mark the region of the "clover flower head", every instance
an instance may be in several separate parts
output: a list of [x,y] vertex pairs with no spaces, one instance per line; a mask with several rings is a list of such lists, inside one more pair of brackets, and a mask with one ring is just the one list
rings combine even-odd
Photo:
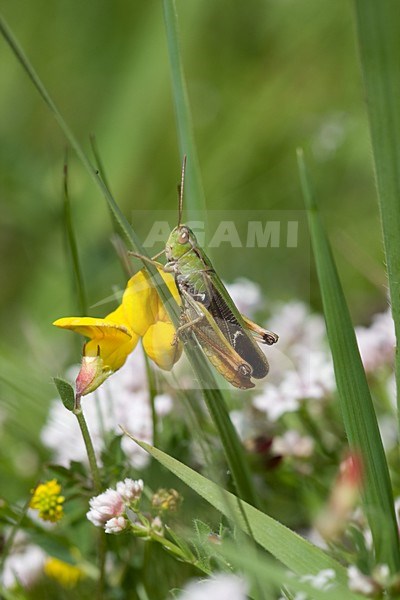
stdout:
[[63,504],[65,500],[64,496],[61,495],[61,485],[54,479],[40,484],[34,490],[30,503],[30,507],[39,511],[39,517],[43,520],[55,523],[61,519],[63,515]]
[[116,490],[110,488],[101,494],[90,499],[89,505],[90,509],[86,515],[89,521],[90,521],[96,526],[103,526],[112,518],[121,516],[125,510],[125,504],[123,498]]
[[182,499],[181,495],[174,489],[169,489],[159,488],[152,498],[152,506],[160,511],[164,511],[175,512],[179,509]]
[[116,534],[120,533],[124,530],[125,530],[128,525],[128,523],[127,519],[123,516],[117,516],[119,517],[114,517],[108,520],[105,524],[105,533],[110,534]]
[[142,480],[133,480],[127,477],[125,480],[117,483],[116,489],[119,494],[123,499],[125,503],[129,504],[139,499],[140,499],[143,489],[143,485],[144,485]]

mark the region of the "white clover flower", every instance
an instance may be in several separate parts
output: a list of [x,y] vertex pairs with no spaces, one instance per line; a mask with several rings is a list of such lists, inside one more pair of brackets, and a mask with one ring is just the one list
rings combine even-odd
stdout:
[[96,526],[103,526],[108,521],[114,517],[121,516],[125,510],[125,506],[124,501],[120,494],[115,490],[109,488],[103,493],[90,499],[89,506],[90,504],[90,509],[86,515],[89,521],[90,521]]
[[127,504],[139,499],[141,496],[143,489],[143,480],[133,480],[129,478],[124,479],[126,480],[116,483],[116,489],[118,493]]
[[[120,424],[136,437],[151,444],[153,440],[152,414],[147,386],[146,371],[142,349],[138,346],[120,370],[107,380],[94,392],[84,397],[83,404],[84,412],[97,457],[104,448],[104,438],[103,431],[121,434]],[[55,459],[58,463],[68,467],[71,460],[87,464],[87,455],[76,417],[65,409],[58,398],[51,406],[48,420],[40,435],[45,446],[53,450]],[[121,445],[131,465],[139,469],[146,467],[150,459],[147,453],[129,438],[123,437]],[[164,416],[169,413],[172,407],[172,401],[168,395],[164,394],[156,397],[155,405],[157,414]],[[70,379],[75,379],[76,373],[72,373]]]
[[285,393],[281,386],[276,386],[270,385],[265,387],[262,393],[256,396],[253,400],[253,406],[260,411],[265,412],[270,422],[275,422],[284,414],[290,412],[294,412],[298,410],[300,406],[300,401],[291,394]]
[[23,532],[17,532],[11,552],[7,557],[4,564],[2,576],[2,583],[6,589],[10,589],[19,583],[26,588],[32,585],[40,576],[43,570],[43,566],[45,562],[46,556],[45,552],[40,548],[29,543]]
[[316,589],[327,590],[333,587],[336,576],[336,572],[332,569],[324,569],[314,575],[305,575],[300,578],[300,581],[310,583],[310,585]]
[[261,394],[254,397],[253,404],[258,410],[265,412],[271,422],[275,422],[285,413],[298,411],[302,400],[309,399],[323,399],[329,396],[335,388],[335,382],[332,362],[327,354],[323,352],[313,352],[299,359],[296,371],[292,370],[287,371],[279,385],[266,385]]
[[347,574],[348,572],[348,586],[351,591],[360,593],[367,596],[372,595],[377,592],[377,585],[372,579],[361,572],[356,566],[353,565],[348,567]]
[[243,277],[237,279],[231,284],[225,284],[228,292],[240,312],[246,315],[250,316],[263,305],[263,297],[261,289],[259,285]]
[[192,581],[185,587],[179,596],[179,600],[247,600],[247,594],[249,590],[247,583],[239,577],[232,574],[221,573],[207,579]]
[[272,452],[282,456],[291,456],[301,458],[309,457],[313,454],[315,442],[310,436],[301,436],[299,432],[295,430],[288,430],[281,436],[273,437]]
[[105,533],[110,534],[117,534],[125,530],[128,525],[128,522],[125,517],[121,516],[117,516],[119,517],[114,517],[108,520],[105,524]]
[[393,319],[390,310],[384,313],[380,313],[373,316],[371,327],[357,327],[356,332],[357,340],[361,356],[365,370],[370,374],[385,365],[391,365],[393,362],[396,342]]
[[325,350],[326,344],[326,330],[324,320],[322,316],[317,314],[312,314],[309,307],[305,303],[298,301],[292,301],[287,303],[282,303],[275,305],[272,309],[272,315],[268,323],[268,329],[276,332],[279,336],[279,346],[280,350],[287,353],[290,357],[296,361],[306,353]]

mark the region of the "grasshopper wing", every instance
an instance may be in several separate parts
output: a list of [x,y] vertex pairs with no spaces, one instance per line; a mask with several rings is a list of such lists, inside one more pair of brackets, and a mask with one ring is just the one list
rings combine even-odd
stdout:
[[203,272],[205,294],[204,292],[204,304],[213,319],[223,335],[239,356],[248,363],[249,363],[252,369],[252,376],[257,379],[262,379],[268,374],[269,368],[268,362],[265,355],[254,340],[252,335],[248,333],[246,324],[238,310],[234,304],[222,282],[215,273],[216,272]]
[[254,383],[251,381],[252,369],[251,365],[240,356],[222,333],[212,316],[204,305],[194,300],[187,292],[183,292],[183,299],[185,308],[183,315],[186,322],[183,326],[185,328],[190,327],[203,351],[212,364],[223,377],[234,386],[241,389],[249,389],[254,387]]

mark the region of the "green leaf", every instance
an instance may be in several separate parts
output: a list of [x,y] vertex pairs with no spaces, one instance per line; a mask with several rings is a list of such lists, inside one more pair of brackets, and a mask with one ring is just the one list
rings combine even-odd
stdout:
[[70,383],[63,379],[55,377],[53,380],[56,386],[61,399],[66,409],[70,411],[74,411],[75,401],[75,395],[74,390],[70,384]]
[[187,161],[185,191],[189,212],[199,210],[205,210],[206,206],[204,194],[193,131],[191,113],[184,73],[179,40],[178,23],[175,0],[164,0],[163,4],[165,25],[169,57],[171,69],[172,86],[181,156],[187,155]]
[[345,585],[347,580],[346,570],[332,558],[292,531],[272,518],[245,502],[241,501],[235,496],[182,463],[159,450],[143,442],[137,440],[125,432],[129,437],[144,449],[159,462],[178,477],[192,489],[223,514],[234,521],[239,528],[247,533],[249,523],[255,541],[272,554],[287,567],[299,575],[314,574],[323,569],[334,569],[339,584]]
[[311,238],[323,304],[328,336],[333,359],[339,399],[346,433],[352,450],[362,456],[364,474],[363,503],[372,533],[377,562],[383,564],[388,564],[391,569],[397,571],[400,567],[399,544],[390,477],[370,392],[360,356],[350,315],[338,275],[329,243],[318,214],[316,202],[311,190],[302,151],[298,151],[300,175],[304,198],[308,213]]
[[392,312],[394,319],[397,343],[396,362],[396,375],[399,415],[400,419],[400,354],[399,350],[400,330],[400,156],[400,113],[399,109],[400,87],[400,32],[399,3],[395,0],[356,0],[355,4],[360,56],[365,88],[379,202],[382,224]]
[[271,559],[264,556],[259,552],[255,553],[250,547],[238,547],[236,544],[224,542],[218,549],[219,554],[223,557],[240,572],[245,573],[247,579],[255,579],[255,584],[261,585],[264,590],[272,585],[277,590],[284,588],[296,592],[303,592],[309,598],[315,600],[360,600],[366,597],[354,593],[340,584],[336,586],[336,580],[332,578],[332,587],[327,589],[319,589],[313,586],[311,582],[295,577],[284,568]]

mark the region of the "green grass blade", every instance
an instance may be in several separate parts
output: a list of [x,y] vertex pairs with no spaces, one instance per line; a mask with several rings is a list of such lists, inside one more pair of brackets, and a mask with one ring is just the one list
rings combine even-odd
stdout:
[[365,88],[376,178],[388,274],[392,313],[394,319],[397,343],[396,362],[396,375],[398,406],[398,413],[400,418],[400,354],[399,350],[400,330],[400,113],[399,109],[400,87],[400,33],[399,2],[390,0],[356,0],[355,4],[360,56]]
[[175,0],[164,0],[163,4],[164,12],[164,18],[171,71],[173,95],[174,100],[180,151],[182,156],[187,153],[188,158],[186,171],[185,194],[186,202],[189,212],[197,210],[205,211],[206,206],[195,141],[193,131],[192,120],[180,49],[177,14]]
[[[236,526],[247,533],[247,520],[250,524],[256,542],[290,569],[299,575],[314,574],[323,569],[331,568],[335,570],[339,584],[346,584],[347,578],[345,568],[324,552],[277,521],[250,505],[243,502],[241,508],[237,505],[237,498],[216,484],[167,454],[141,441],[131,438],[163,465],[219,511],[229,518],[233,518]],[[129,432],[124,432],[130,437]]]
[[68,245],[71,257],[72,267],[79,303],[79,309],[82,315],[87,314],[88,308],[87,298],[79,256],[77,243],[73,224],[71,210],[71,204],[69,196],[68,181],[68,167],[67,152],[66,150],[63,175],[63,198],[64,220]]
[[263,596],[276,598],[276,590],[286,588],[292,592],[302,592],[306,598],[311,598],[314,600],[361,600],[366,597],[354,593],[347,589],[342,585],[335,587],[335,580],[332,580],[333,586],[328,589],[318,589],[300,578],[293,578],[292,574],[288,570],[260,552],[255,553],[252,548],[247,545],[243,548],[243,540],[239,546],[230,542],[223,542],[216,552],[222,556],[234,567],[240,572],[246,574],[246,579],[257,578],[256,581],[260,583],[265,591],[270,589],[270,596]]
[[397,571],[400,567],[399,544],[390,477],[370,392],[361,360],[351,319],[328,240],[318,215],[316,202],[311,190],[302,151],[298,151],[299,169],[303,193],[308,213],[311,238],[323,304],[328,336],[332,354],[339,398],[345,429],[351,448],[362,455],[364,470],[364,487],[363,498],[365,510],[373,536],[377,562],[383,564],[388,564],[391,569]]
[[[257,504],[257,497],[246,461],[243,448],[229,418],[222,393],[218,390],[216,382],[203,354],[193,345],[188,344],[185,349],[193,369],[202,385],[204,397],[211,413],[212,418],[216,417],[215,424],[222,441],[228,465],[232,475],[239,496],[253,504]],[[0,17],[0,31],[14,53],[58,123],[65,136],[88,172],[99,188],[115,218],[119,227],[135,252],[142,255],[147,256],[135,232],[120,209],[108,188],[103,181],[98,172],[93,166],[64,119],[38,75],[2,17]],[[146,261],[143,261],[144,267],[148,270],[173,323],[177,327],[179,323],[179,309],[157,269]]]

